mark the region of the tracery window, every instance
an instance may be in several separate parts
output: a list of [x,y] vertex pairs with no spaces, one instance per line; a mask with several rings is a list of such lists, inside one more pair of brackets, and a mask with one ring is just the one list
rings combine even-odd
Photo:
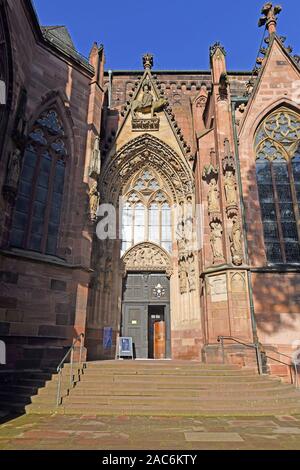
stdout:
[[15,209],[11,237],[11,246],[53,255],[56,255],[57,248],[64,184],[67,152],[65,143],[66,139],[63,126],[55,109],[48,109],[38,118],[29,136],[23,159],[23,163]]
[[[12,83],[12,58],[8,24],[7,20],[6,7],[1,2],[0,9],[0,136],[4,135],[11,105]],[[0,143],[0,153],[1,155],[2,147],[4,142],[1,136]]]
[[272,263],[300,263],[300,257],[300,215],[299,211],[300,207],[300,117],[295,113],[285,108],[281,108],[266,118],[259,128],[256,136],[255,145],[257,158],[256,163],[256,170],[262,219],[263,223],[265,243],[268,261]]
[[161,246],[170,253],[172,249],[172,223],[171,208],[168,196],[163,187],[163,183],[151,170],[145,169],[140,172],[135,177],[130,183],[125,194],[122,215],[122,255],[129,249],[136,244],[145,241],[150,241]]

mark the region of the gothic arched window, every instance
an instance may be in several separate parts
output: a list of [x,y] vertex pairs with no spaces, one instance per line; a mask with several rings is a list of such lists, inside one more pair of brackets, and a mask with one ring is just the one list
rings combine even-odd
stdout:
[[285,108],[281,108],[267,117],[258,129],[255,142],[256,156],[256,170],[261,212],[264,230],[264,236],[268,262],[273,263],[300,263],[300,219],[299,215],[300,203],[300,117],[295,113]]
[[49,109],[41,114],[30,133],[24,155],[13,221],[11,236],[11,246],[53,255],[56,254],[59,230],[64,184],[67,151],[65,144],[65,135],[62,123],[54,109]]
[[9,29],[6,11],[6,6],[1,3],[0,6],[0,137],[1,135],[0,144],[0,157],[4,141],[2,137],[5,133],[11,105],[12,91],[12,77],[13,71],[11,46],[9,34]]
[[172,248],[172,225],[171,208],[168,196],[163,189],[163,184],[155,174],[150,170],[144,168],[130,183],[127,192],[125,193],[122,214],[122,255],[135,244],[145,241],[150,241],[160,245],[166,250],[171,252]]

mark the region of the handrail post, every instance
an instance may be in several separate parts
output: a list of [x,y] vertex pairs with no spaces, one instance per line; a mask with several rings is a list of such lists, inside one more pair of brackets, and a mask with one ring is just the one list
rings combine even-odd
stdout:
[[262,360],[261,356],[260,347],[259,343],[255,343],[256,354],[257,358],[257,362],[259,375],[262,375],[263,373]]
[[297,364],[294,360],[293,363],[293,364],[295,372],[295,384],[294,384],[297,390],[299,388],[298,377],[298,369]]
[[75,348],[74,344],[71,352],[70,369],[70,386],[72,389],[73,383],[73,367],[74,351],[74,346]]
[[83,345],[83,336],[81,336],[80,348],[79,363],[79,368],[81,368],[82,362]]
[[56,405],[59,406],[61,401],[61,388],[62,374],[62,370],[63,369],[59,368],[58,381],[57,394]]
[[224,341],[224,337],[222,336],[218,336],[217,340],[220,344],[221,342],[221,349],[222,359],[222,363],[225,364],[225,356]]
[[221,341],[222,357],[222,363],[225,364],[225,352],[224,343],[224,339],[225,338],[221,337]]

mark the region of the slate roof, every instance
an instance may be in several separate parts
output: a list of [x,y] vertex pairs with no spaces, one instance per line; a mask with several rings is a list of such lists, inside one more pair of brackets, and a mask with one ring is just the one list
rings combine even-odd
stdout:
[[88,59],[78,52],[76,49],[70,34],[68,30],[65,26],[61,25],[55,26],[41,26],[41,29],[44,39],[49,42],[61,51],[77,61],[81,64],[91,69],[94,69],[89,63]]

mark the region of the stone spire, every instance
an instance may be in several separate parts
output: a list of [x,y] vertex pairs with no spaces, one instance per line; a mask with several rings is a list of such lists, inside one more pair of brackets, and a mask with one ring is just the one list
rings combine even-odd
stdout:
[[153,66],[154,62],[153,59],[153,55],[148,53],[143,56],[143,65],[145,70],[151,70]]
[[282,7],[279,5],[274,6],[270,1],[263,6],[261,13],[265,15],[260,18],[258,23],[259,27],[265,26],[266,24],[266,27],[270,35],[276,33],[277,19],[278,14],[282,11]]

